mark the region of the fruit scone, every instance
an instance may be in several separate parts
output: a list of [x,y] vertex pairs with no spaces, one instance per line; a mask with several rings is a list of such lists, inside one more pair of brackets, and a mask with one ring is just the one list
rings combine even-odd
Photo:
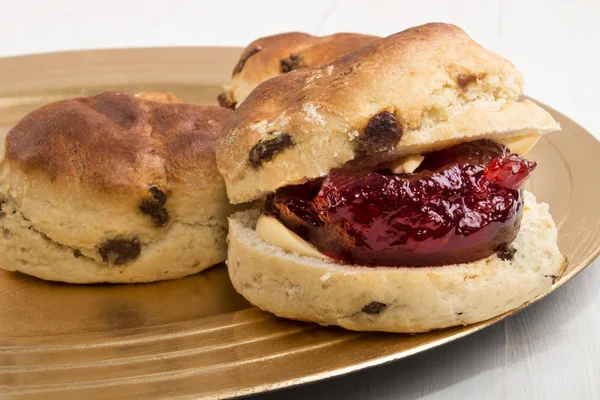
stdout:
[[198,272],[224,260],[226,253],[227,217],[234,209],[227,199],[224,182],[218,172],[214,153],[216,139],[231,109],[184,104],[172,95],[161,93],[143,93],[136,96],[117,92],[106,92],[96,96],[66,100],[47,105],[27,115],[8,133],[0,175],[0,241],[1,267],[49,280],[76,283],[110,282],[114,283],[147,282],[181,277]]
[[328,64],[275,77],[258,86],[228,120],[217,144],[217,162],[233,204],[267,198],[263,210],[237,213],[229,218],[228,270],[236,290],[255,305],[278,316],[359,330],[419,332],[486,320],[527,303],[549,289],[566,264],[557,246],[557,231],[546,204],[539,203],[522,186],[537,164],[523,157],[541,135],[561,129],[551,115],[530,100],[522,99],[523,78],[511,63],[474,42],[462,29],[452,25],[436,23],[415,27],[368,44]]
[[379,37],[374,36],[350,33],[339,33],[321,37],[299,32],[290,32],[256,39],[245,48],[233,69],[231,83],[224,86],[225,91],[218,96],[218,100],[221,106],[234,109],[241,104],[253,89],[263,82],[273,77],[299,69],[328,63],[349,52]]

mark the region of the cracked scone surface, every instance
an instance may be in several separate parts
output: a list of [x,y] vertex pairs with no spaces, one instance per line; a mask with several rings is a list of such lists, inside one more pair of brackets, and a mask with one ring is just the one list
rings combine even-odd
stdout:
[[50,280],[77,283],[110,282],[114,283],[147,282],[181,277],[198,272],[224,260],[226,253],[227,216],[234,210],[227,200],[224,183],[217,170],[214,152],[215,142],[223,124],[232,111],[223,108],[183,104],[173,96],[153,93],[136,96],[115,92],[107,92],[97,96],[60,101],[30,113],[8,133],[0,176],[0,251],[3,255],[0,267]]
[[[272,78],[258,86],[246,99],[227,122],[217,145],[218,166],[225,179],[230,200],[234,203],[255,200],[283,186],[302,183],[326,175],[330,170],[346,166],[350,163],[379,165],[405,155],[434,151],[469,140],[540,135],[560,128],[550,114],[534,103],[521,97],[523,90],[523,77],[510,62],[478,45],[461,29],[453,25],[434,23],[417,27],[368,43],[328,64],[294,71]],[[373,137],[367,128],[373,117],[387,116],[390,129],[380,129]]]
[[255,211],[236,213],[230,217],[229,249],[227,263],[230,277],[236,290],[254,305],[281,317],[315,322],[322,325],[335,325],[358,331],[419,332],[482,321],[519,307],[549,290],[553,282],[564,271],[565,259],[557,247],[557,231],[546,204],[538,203],[532,193],[526,192],[524,214],[519,233],[511,245],[516,250],[512,258],[504,260],[496,255],[471,263],[436,267],[409,268],[403,267],[372,267],[344,265],[289,253],[260,239],[254,230],[259,213]]

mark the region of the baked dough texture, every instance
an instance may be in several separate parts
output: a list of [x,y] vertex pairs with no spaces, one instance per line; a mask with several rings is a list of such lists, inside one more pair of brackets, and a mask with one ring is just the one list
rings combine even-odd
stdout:
[[232,72],[232,80],[230,84],[224,86],[225,92],[220,95],[218,99],[222,106],[234,108],[240,105],[252,91],[261,83],[273,77],[299,69],[328,63],[349,52],[379,37],[374,36],[350,33],[340,33],[321,37],[299,32],[290,32],[261,38],[254,41],[245,48]]
[[538,203],[531,193],[525,191],[525,207],[520,231],[511,245],[515,251],[513,257],[504,259],[496,255],[471,263],[433,267],[372,267],[341,264],[287,252],[264,241],[256,235],[255,226],[260,211],[246,211],[232,215],[229,220],[228,270],[235,289],[255,306],[281,317],[314,322],[323,325],[337,325],[347,329],[361,331],[420,332],[483,321],[524,305],[550,289],[553,282],[562,272],[566,260],[557,247],[557,231],[546,204]]
[[227,216],[235,209],[228,202],[223,180],[216,169],[215,142],[225,120],[233,111],[224,108],[184,104],[171,94],[146,93],[135,96],[117,92],[107,92],[96,96],[60,101],[43,107],[29,114],[10,131],[7,137],[5,157],[0,166],[0,241],[1,267],[49,280],[76,283],[110,282],[114,283],[147,282],[181,277],[201,271],[224,260],[226,255]]
[[310,68],[304,68],[274,77],[259,85],[228,120],[217,144],[217,163],[226,183],[229,198],[232,203],[248,202],[262,197],[282,186],[302,183],[326,175],[331,169],[350,167],[354,170],[361,167],[372,168],[408,154],[429,152],[468,140],[531,136],[537,136],[559,129],[558,123],[543,109],[531,101],[523,98],[523,78],[510,62],[478,45],[463,30],[453,25],[433,23],[412,28],[385,38],[372,41],[328,64]]

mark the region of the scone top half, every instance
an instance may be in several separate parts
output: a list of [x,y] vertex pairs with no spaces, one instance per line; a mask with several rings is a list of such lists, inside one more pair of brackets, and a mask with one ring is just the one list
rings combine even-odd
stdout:
[[478,45],[457,26],[435,23],[416,27],[368,44],[326,65],[294,71],[271,79],[258,86],[228,120],[217,143],[217,162],[233,204],[267,198],[262,210],[241,212],[231,216],[227,265],[234,287],[255,305],[279,316],[366,331],[418,332],[481,321],[512,310],[548,291],[565,264],[557,245],[557,231],[546,204],[538,204],[534,196],[523,189],[523,183],[537,165],[523,157],[541,135],[559,129],[557,122],[539,106],[523,98],[523,78],[511,63]]
[[261,38],[254,41],[245,48],[233,69],[231,83],[224,86],[225,91],[217,97],[221,106],[234,109],[240,105],[252,91],[261,83],[273,77],[299,69],[328,63],[349,52],[377,38],[376,36],[348,33],[339,33],[321,37],[299,32],[290,32]]
[[[229,109],[184,104],[170,94],[148,93],[135,96],[117,92],[107,92],[96,96],[60,101],[43,107],[27,115],[8,133],[0,180],[0,194],[5,214],[0,223],[19,222],[5,228],[13,240],[4,240],[5,252],[16,253],[17,237],[23,241],[24,254],[2,264],[4,268],[20,270],[48,279],[78,282],[125,282],[150,281],[186,275],[222,261],[225,255],[226,219],[232,209],[227,199],[223,181],[218,172],[215,157],[215,142],[225,120],[231,113]],[[196,236],[203,235],[209,240],[202,255],[197,248],[186,259],[185,250],[190,251]],[[44,248],[48,246],[48,257],[34,254],[42,248],[34,245],[40,237]],[[211,233],[197,231],[207,228]],[[16,225],[26,229],[21,233]]]
[[[254,90],[224,127],[224,134],[216,146],[219,168],[225,179],[230,200],[234,203],[256,200],[283,186],[302,183],[325,175],[331,170],[345,166],[352,161],[380,165],[407,155],[434,151],[464,141],[487,138],[502,142],[510,138],[534,138],[560,128],[548,113],[531,101],[523,99],[523,77],[510,62],[478,45],[461,29],[452,25],[433,23],[414,28],[369,43],[329,64],[295,71],[268,80]],[[391,117],[393,129],[367,130],[370,120],[383,116]]]

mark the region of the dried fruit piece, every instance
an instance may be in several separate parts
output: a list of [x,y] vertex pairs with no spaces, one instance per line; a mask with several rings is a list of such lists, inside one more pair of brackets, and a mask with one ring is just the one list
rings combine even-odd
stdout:
[[252,166],[256,168],[262,165],[263,163],[272,159],[279,153],[287,148],[292,147],[294,143],[290,135],[286,133],[278,132],[271,132],[269,135],[273,137],[271,139],[261,140],[253,147],[249,153],[249,161]]
[[379,314],[387,305],[384,303],[374,301],[364,306],[361,311],[367,314]]
[[222,92],[222,93],[218,95],[217,99],[221,107],[228,108],[235,110],[235,109],[237,102],[233,101],[231,97],[231,93],[227,92]]
[[104,262],[114,265],[120,265],[136,259],[139,255],[141,251],[141,247],[137,238],[128,240],[118,239],[109,240],[99,247],[99,252]]
[[383,111],[371,117],[366,127],[363,135],[357,143],[359,153],[368,154],[391,150],[400,141],[403,131],[400,123],[396,116],[392,113],[387,111]]
[[167,200],[167,196],[157,188],[152,186],[148,189],[152,196],[143,200],[140,204],[139,207],[142,212],[149,215],[154,224],[158,227],[163,227],[167,225],[170,219],[168,212],[164,207]]
[[497,254],[500,259],[504,261],[511,261],[516,253],[516,249],[513,247],[507,244],[503,244],[497,249]]
[[288,58],[281,60],[280,67],[281,74],[282,73],[286,73],[299,69],[303,67],[302,62],[300,56],[296,54],[291,54]]

